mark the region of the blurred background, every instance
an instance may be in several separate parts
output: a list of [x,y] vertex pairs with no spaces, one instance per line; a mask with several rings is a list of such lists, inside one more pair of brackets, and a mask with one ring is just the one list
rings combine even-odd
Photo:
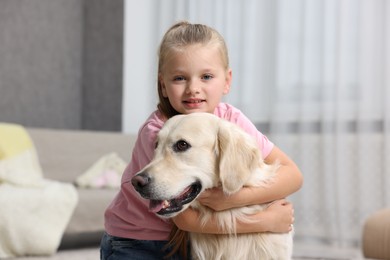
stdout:
[[135,134],[148,115],[156,108],[157,98],[156,84],[157,48],[163,34],[175,22],[181,20],[204,23],[217,29],[224,37],[228,45],[233,77],[232,89],[225,101],[241,109],[255,124],[258,128],[295,160],[303,172],[305,180],[304,187],[290,198],[295,205],[296,219],[296,239],[310,243],[321,243],[337,247],[358,246],[361,242],[362,225],[367,216],[379,208],[390,207],[390,2],[385,0],[244,0],[164,0],[114,0],[0,0],[0,121],[18,123],[31,127],[117,131]]

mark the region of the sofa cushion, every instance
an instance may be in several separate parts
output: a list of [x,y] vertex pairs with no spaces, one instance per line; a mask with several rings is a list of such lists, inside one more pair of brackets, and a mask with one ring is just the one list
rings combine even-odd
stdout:
[[114,152],[106,155],[101,158],[96,162],[81,175],[75,180],[75,184],[79,187],[84,188],[119,188],[121,183],[121,178],[124,171],[127,165],[127,163]]
[[4,123],[0,123],[0,183],[11,183],[15,185],[32,186],[42,179],[42,172],[34,145],[28,133],[23,126],[15,124]]
[[104,230],[104,211],[115,196],[119,190],[109,189],[77,189],[79,196],[79,202],[74,211],[71,219],[67,227],[64,235],[75,233],[79,233],[86,232],[91,233]]
[[1,230],[0,234],[0,259],[16,256],[33,255],[50,255],[55,253],[60,243],[63,233],[75,207],[77,202],[77,193],[75,187],[68,183],[63,183],[55,181],[41,180],[41,188],[18,186],[5,183],[0,185],[0,204],[2,207],[2,211],[0,215]]

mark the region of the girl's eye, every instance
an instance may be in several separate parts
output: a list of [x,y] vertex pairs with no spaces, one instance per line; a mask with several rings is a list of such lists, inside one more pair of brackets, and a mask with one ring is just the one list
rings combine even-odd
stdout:
[[182,76],[176,76],[175,78],[174,76],[174,81],[182,81],[186,79]]
[[213,78],[213,76],[208,74],[204,75],[202,78],[205,80],[209,80]]
[[183,140],[180,140],[176,142],[173,146],[173,150],[176,152],[183,152],[189,149],[190,147],[191,149],[191,145],[187,142]]

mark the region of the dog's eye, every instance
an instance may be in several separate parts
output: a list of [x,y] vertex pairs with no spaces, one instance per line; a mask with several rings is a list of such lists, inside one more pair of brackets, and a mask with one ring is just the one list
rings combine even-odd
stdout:
[[181,140],[177,141],[174,145],[173,148],[175,152],[183,152],[189,149],[191,146],[190,144],[183,140]]
[[158,141],[157,143],[156,141],[154,149],[157,149],[158,145]]

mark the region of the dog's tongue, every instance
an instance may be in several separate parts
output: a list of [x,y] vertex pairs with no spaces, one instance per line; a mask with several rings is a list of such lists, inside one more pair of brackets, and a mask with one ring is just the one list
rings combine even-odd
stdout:
[[175,205],[179,204],[178,200],[182,200],[186,195],[188,193],[191,191],[191,187],[189,185],[176,199],[166,200],[150,200],[149,207],[149,211],[155,213],[156,213],[165,208],[166,208],[170,207],[172,203]]
[[164,202],[165,201],[159,200],[150,200],[149,207],[149,211],[154,213],[158,212],[163,208]]

